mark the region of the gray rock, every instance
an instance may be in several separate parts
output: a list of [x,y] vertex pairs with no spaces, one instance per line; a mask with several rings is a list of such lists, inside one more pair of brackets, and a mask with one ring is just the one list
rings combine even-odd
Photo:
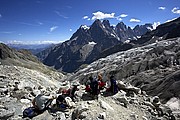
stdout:
[[79,119],[83,119],[87,117],[88,115],[86,111],[82,112],[79,116]]
[[109,104],[102,100],[99,100],[100,105],[103,109],[108,110],[114,111],[114,110]]
[[138,120],[138,115],[134,113],[133,114],[132,112],[130,116],[131,120]]
[[98,118],[102,119],[106,119],[106,113],[104,112],[101,113],[100,112]]
[[74,120],[79,118],[82,113],[88,110],[88,105],[84,103],[83,103],[75,109],[72,114],[71,119]]
[[62,112],[57,111],[59,112],[56,113],[58,117],[58,119],[62,120],[66,120],[66,117],[64,113]]
[[15,112],[15,109],[10,109],[6,108],[4,109],[0,109],[0,119],[8,119],[8,118],[13,116]]
[[54,119],[53,116],[48,113],[48,111],[46,111],[41,114],[32,118],[32,120],[53,120]]

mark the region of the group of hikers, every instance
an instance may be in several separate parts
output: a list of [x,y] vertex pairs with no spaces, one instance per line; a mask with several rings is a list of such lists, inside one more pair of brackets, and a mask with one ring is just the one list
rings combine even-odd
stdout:
[[[46,96],[42,94],[37,95],[32,101],[33,107],[28,108],[24,110],[23,115],[25,117],[33,117],[44,112],[46,110],[48,110],[55,106],[52,106],[51,104],[53,100],[56,100],[56,104],[54,105],[58,108],[61,108],[66,109],[74,106],[71,104],[75,102],[75,92],[79,90],[78,87],[78,85],[74,85],[70,87],[72,88],[66,89],[59,89],[58,93],[59,93],[58,97],[54,96]],[[86,82],[85,87],[86,85],[85,91],[90,94],[90,96],[94,99],[98,99],[98,95],[102,89],[113,94],[115,94],[118,92],[118,88],[116,82],[116,81],[113,75],[112,74],[109,78],[109,81],[107,81],[107,85],[105,81],[103,81],[102,76],[101,74],[98,74],[97,78],[92,78],[94,77],[90,76],[88,81]],[[110,86],[107,86],[108,85]]]
[[93,78],[92,76],[89,77],[89,81],[86,82],[86,89],[85,87],[86,92],[90,93],[90,96],[91,94],[94,98],[98,98],[97,97],[100,92],[100,90],[104,90],[106,88],[107,93],[108,92],[112,92],[110,93],[115,94],[118,92],[118,88],[116,82],[116,81],[113,75],[111,75],[109,81],[108,80],[107,85],[105,81],[103,81],[101,73],[100,75],[99,73],[97,78]]

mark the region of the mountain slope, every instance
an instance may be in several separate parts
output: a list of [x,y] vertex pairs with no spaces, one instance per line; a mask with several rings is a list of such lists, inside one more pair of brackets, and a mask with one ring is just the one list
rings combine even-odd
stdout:
[[50,74],[50,71],[54,70],[50,68],[41,63],[30,51],[26,50],[17,50],[10,48],[6,45],[2,43],[0,43],[0,64],[3,65],[15,66],[19,66],[35,70],[38,70],[44,73],[47,73],[48,75],[48,71]]
[[[49,66],[53,66],[56,69],[61,70],[67,72],[73,72],[78,69],[81,65],[90,63],[97,59],[101,54],[102,52],[103,51],[116,45],[119,44],[121,45],[125,40],[130,39],[130,40],[137,39],[137,36],[134,30],[129,27],[127,27],[124,23],[120,23],[115,27],[111,26],[108,20],[101,21],[99,20],[95,20],[93,24],[89,27],[85,25],[80,26],[80,28],[74,33],[70,39],[52,49],[47,57],[44,58],[43,63]],[[145,32],[149,30],[146,24],[145,26],[137,27],[135,29],[138,35],[139,35]],[[145,30],[146,28],[146,31],[142,32],[138,31],[141,30]],[[41,56],[38,57],[42,58]]]

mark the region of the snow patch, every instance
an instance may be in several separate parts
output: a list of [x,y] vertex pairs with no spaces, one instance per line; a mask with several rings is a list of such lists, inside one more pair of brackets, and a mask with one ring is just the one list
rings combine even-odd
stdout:
[[89,30],[91,28],[86,25],[82,25],[81,28],[83,28],[85,30]]
[[111,36],[116,37],[112,32],[111,35]]
[[92,42],[87,43],[90,45],[96,45],[97,43],[96,44],[93,40]]
[[150,27],[145,27],[149,30],[152,31],[154,29]]
[[124,43],[129,43],[131,41],[129,40],[125,40]]
[[141,36],[137,36],[137,38],[141,38]]
[[160,22],[154,22],[152,26],[154,28],[152,30],[156,29],[160,24]]

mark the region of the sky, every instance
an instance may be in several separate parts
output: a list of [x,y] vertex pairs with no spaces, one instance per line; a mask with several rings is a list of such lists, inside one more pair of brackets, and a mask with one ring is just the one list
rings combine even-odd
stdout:
[[111,25],[115,25],[120,22],[124,22],[128,26],[132,27],[132,28],[136,25],[142,25],[146,23],[151,23],[157,25],[164,23],[175,18],[180,17],[180,0],[0,0],[0,42],[9,43],[21,43],[32,44],[47,43],[51,42],[56,43],[64,41],[69,39],[72,35],[80,26],[85,24],[89,26],[97,19],[104,20],[102,19],[107,19],[110,21]]

